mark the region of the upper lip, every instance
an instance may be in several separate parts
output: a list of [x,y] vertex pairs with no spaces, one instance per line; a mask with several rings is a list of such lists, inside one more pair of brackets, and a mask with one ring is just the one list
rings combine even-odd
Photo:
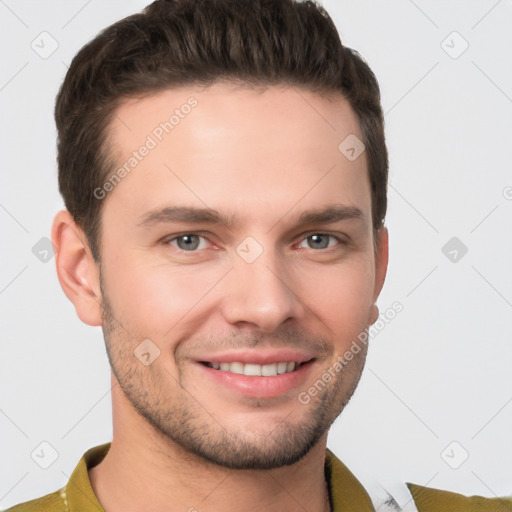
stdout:
[[262,365],[281,362],[290,362],[303,363],[314,359],[314,355],[291,349],[259,349],[257,350],[243,350],[226,352],[222,352],[209,354],[196,358],[197,361],[202,362],[228,363],[239,362],[246,364],[257,364]]

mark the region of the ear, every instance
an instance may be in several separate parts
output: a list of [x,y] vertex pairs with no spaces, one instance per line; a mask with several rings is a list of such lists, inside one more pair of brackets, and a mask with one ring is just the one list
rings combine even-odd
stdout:
[[73,304],[79,318],[85,323],[92,326],[102,326],[101,305],[101,295],[99,273],[99,268],[92,255],[84,233],[75,223],[70,213],[66,210],[62,210],[55,216],[52,227],[52,242],[55,247],[55,259],[58,278],[64,293]]
[[376,304],[375,304],[384,284],[388,266],[389,244],[389,236],[387,228],[383,227],[378,230],[377,235],[375,257],[375,281],[373,299],[373,304],[371,309],[370,318],[371,325],[377,321],[379,314],[379,310]]

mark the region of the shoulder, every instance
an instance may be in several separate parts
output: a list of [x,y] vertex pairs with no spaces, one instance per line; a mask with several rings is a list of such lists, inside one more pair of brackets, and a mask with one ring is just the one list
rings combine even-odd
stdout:
[[472,496],[468,497],[457,493],[431,488],[425,487],[407,482],[407,486],[413,498],[419,512],[443,512],[447,511],[454,512],[512,512],[512,498],[501,497],[493,498],[488,498],[480,496]]
[[61,495],[62,489],[38,498],[22,503],[16,505],[6,510],[5,512],[66,512],[67,508],[63,496]]

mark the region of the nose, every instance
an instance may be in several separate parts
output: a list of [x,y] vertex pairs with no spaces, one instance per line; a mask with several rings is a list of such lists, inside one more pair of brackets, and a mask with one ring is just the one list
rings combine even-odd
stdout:
[[231,324],[240,326],[244,324],[250,324],[257,327],[259,331],[270,332],[275,331],[280,325],[290,319],[299,320],[303,317],[305,309],[303,301],[300,295],[300,285],[294,277],[292,272],[286,269],[284,262],[279,260],[271,250],[265,250],[256,261],[249,263],[235,255],[234,267],[227,277],[225,284],[223,306],[224,319]]

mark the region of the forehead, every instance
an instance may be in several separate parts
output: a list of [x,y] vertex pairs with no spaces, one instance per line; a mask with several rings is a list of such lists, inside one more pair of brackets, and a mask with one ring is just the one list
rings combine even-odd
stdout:
[[[191,139],[195,136],[201,140],[206,133],[209,137],[226,135],[236,127],[238,134],[255,136],[255,143],[266,135],[267,142],[272,139],[271,134],[281,133],[284,128],[289,135],[295,134],[298,139],[308,138],[317,144],[319,138],[327,138],[326,145],[332,143],[337,148],[336,142],[352,133],[362,140],[359,123],[347,100],[339,93],[321,95],[310,90],[294,86],[277,85],[260,88],[226,82],[219,82],[207,87],[187,86],[165,90],[139,98],[132,98],[122,101],[110,126],[110,134],[117,147],[128,149],[138,143],[140,132],[159,138],[171,133],[175,136],[181,133]],[[192,116],[193,122],[181,122]],[[282,144],[285,137],[279,137],[278,142]],[[166,122],[173,126],[165,130]]]
[[148,210],[172,202],[214,208],[229,201],[230,210],[250,210],[253,200],[262,215],[264,205],[290,207],[301,202],[305,209],[324,198],[327,203],[341,203],[365,209],[370,207],[369,190],[365,153],[351,162],[338,148],[347,137],[363,138],[358,121],[348,102],[339,94],[323,96],[306,89],[287,86],[275,86],[259,89],[227,83],[218,83],[206,88],[190,86],[167,90],[141,98],[125,100],[118,109],[110,128],[109,140],[118,168],[125,167],[123,178],[111,193],[111,200],[129,202],[137,210]]

